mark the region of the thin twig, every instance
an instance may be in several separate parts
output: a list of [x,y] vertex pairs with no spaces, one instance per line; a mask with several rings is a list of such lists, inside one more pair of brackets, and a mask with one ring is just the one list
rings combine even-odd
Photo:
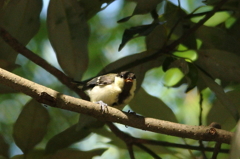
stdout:
[[[203,105],[203,96],[202,92],[199,92],[200,99],[199,100],[199,109],[200,107],[199,114],[199,126],[203,125],[202,124],[202,119],[203,107],[202,103]],[[201,152],[204,159],[207,159],[207,157],[204,150],[204,145],[202,140],[199,140],[199,147],[201,148]]]
[[130,158],[133,159],[135,159],[133,148],[133,145],[131,144],[127,144],[127,146]]
[[137,143],[134,143],[134,145],[135,145],[143,150],[149,154],[155,159],[163,159],[157,155],[151,150],[145,146],[141,144]]
[[[221,144],[223,143],[219,142],[216,142],[214,149],[213,154],[211,159],[217,159],[217,155],[218,155],[221,149]],[[209,125],[215,128],[221,129],[221,125],[215,122],[214,122]]]
[[[144,144],[155,145],[167,147],[172,147],[186,149],[196,150],[200,150],[203,149],[198,146],[194,146],[185,144],[183,145],[184,144],[179,144],[162,141],[159,141],[147,139],[136,138],[134,139],[138,141],[135,141],[135,142]],[[204,151],[213,152],[214,150],[214,148],[210,147],[204,147]],[[222,149],[218,152],[225,153],[229,153],[229,149]]]
[[[112,131],[116,136],[120,138],[124,141],[135,145],[138,144],[144,144],[160,146],[169,147],[180,148],[194,150],[199,150],[201,151],[203,149],[205,151],[213,152],[215,148],[208,147],[204,147],[202,148],[198,146],[186,145],[167,142],[154,140],[146,139],[136,138],[129,135],[119,130],[116,126],[109,122],[107,122],[107,124]],[[229,149],[219,149],[218,153],[219,152],[224,153],[229,153]]]

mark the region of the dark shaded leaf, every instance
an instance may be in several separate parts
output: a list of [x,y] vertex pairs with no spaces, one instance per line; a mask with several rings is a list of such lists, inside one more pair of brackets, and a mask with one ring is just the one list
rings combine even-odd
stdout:
[[[165,21],[166,21],[166,25],[167,29],[171,30],[172,32],[170,39],[170,40],[174,40],[183,34],[183,23],[182,19],[186,16],[186,14],[182,9],[168,1],[167,2],[164,14],[163,13],[162,20]],[[177,24],[179,25],[176,25]]]
[[77,79],[75,80],[80,80],[88,65],[88,47],[89,31],[89,27],[86,20],[84,10],[75,0],[61,0],[63,1],[55,0],[51,0],[48,9],[47,23],[48,27],[49,38],[52,45],[57,55],[58,61],[62,69],[71,77]]
[[221,50],[210,49],[208,50],[201,50],[197,51],[198,53],[198,58],[196,62],[195,60],[195,63],[208,73],[209,73],[209,75],[215,79],[218,78],[226,82],[240,82],[240,56],[237,55],[230,52],[228,52]]
[[0,84],[0,94],[14,93],[15,93],[19,92],[7,86]]
[[[90,0],[92,1],[86,0],[79,0],[80,7],[81,5],[84,9],[85,15],[86,13],[86,18],[89,19],[93,17],[93,16],[97,14],[97,12],[98,12],[104,9],[114,1],[114,0]],[[106,7],[102,8],[102,6],[105,2],[106,3]]]
[[240,34],[239,30],[240,26],[240,19],[237,19],[233,25],[227,30],[227,33],[231,35],[233,37],[234,37],[235,40],[236,38],[236,42],[240,43]]
[[[0,9],[0,25],[4,28],[14,37],[18,40],[21,44],[26,45],[30,40],[37,32],[39,29],[40,25],[39,18],[42,7],[42,0],[19,0],[17,1],[13,0],[7,3],[7,5],[3,6],[5,7]],[[0,46],[1,50],[0,59],[4,59],[6,60],[12,64],[14,64],[18,53],[16,52],[7,44],[0,37]]]
[[137,4],[131,16],[126,17],[118,21],[118,23],[123,22],[125,22],[129,20],[132,16],[142,14],[146,14],[154,10],[156,9],[154,8],[156,8],[158,4],[162,2],[162,0],[150,0],[146,1],[142,0],[138,0],[140,1],[137,1]]
[[123,34],[122,41],[118,49],[119,52],[125,45],[128,41],[134,38],[142,36],[146,36],[153,31],[155,27],[156,27],[161,24],[159,23],[154,23],[149,25],[145,25],[134,27],[129,28],[131,29],[126,29]]
[[28,153],[28,154],[17,155],[12,157],[11,159],[45,159],[45,157],[44,150],[33,150],[29,152]]
[[186,91],[187,92],[194,88],[196,85],[197,87],[198,77],[198,70],[194,64],[188,62],[188,66],[189,70],[185,77],[186,79],[187,77],[188,83],[188,87]]
[[103,148],[100,149],[96,149],[88,151],[82,151],[78,150],[70,149],[61,150],[55,153],[55,154],[49,155],[45,158],[48,159],[78,159],[82,158],[87,159],[91,159],[95,156],[100,156],[107,150]]
[[75,124],[62,132],[52,137],[48,142],[46,146],[46,152],[47,154],[54,153],[59,150],[66,148],[72,144],[77,142],[89,135],[92,132],[88,129],[81,129],[81,131],[76,131],[77,128],[77,124]]
[[220,50],[238,54],[239,55],[240,46],[238,41],[224,30],[216,27],[211,27],[203,26],[199,28],[195,33],[196,38],[200,39],[202,42],[201,48],[199,48],[203,50],[208,49]]
[[154,97],[150,95],[142,88],[140,88],[140,89],[136,95],[130,103],[130,107],[132,108],[134,112],[141,114],[144,116],[168,121],[177,122],[177,121],[176,117],[171,109],[162,101],[158,98]]
[[[221,101],[222,100],[216,99],[213,104],[212,107],[209,112],[207,116],[207,122],[208,126],[211,122],[216,122],[220,124],[222,128],[222,129],[231,131],[236,125],[236,121],[232,116],[232,115],[226,108],[222,103]],[[229,91],[231,92],[227,92],[226,95],[229,99],[234,105],[238,106],[237,108],[237,112],[240,113],[240,100],[239,95],[240,97],[240,91]]]
[[6,142],[3,136],[0,134],[0,156],[2,156],[8,158],[9,158],[9,146]]
[[173,61],[176,61],[174,60],[176,59],[171,56],[167,56],[164,61],[162,65],[162,68],[165,73],[169,68]]
[[237,110],[238,107],[235,104],[226,94],[221,86],[219,85],[212,79],[208,76],[206,75],[201,71],[199,71],[199,77],[200,75],[202,79],[206,84],[215,94],[217,98],[220,102],[236,121],[240,120],[239,119],[239,112]]
[[162,48],[163,46],[166,42],[167,37],[167,33],[166,26],[164,25],[159,25],[155,27],[146,38],[145,40],[146,44],[147,50],[156,50],[156,51]]
[[33,149],[35,145],[39,143],[43,138],[46,133],[47,129],[47,126],[49,122],[49,115],[47,111],[41,104],[34,100],[29,101],[24,107],[17,120],[14,126],[13,131],[13,136],[17,146],[25,153],[26,153],[32,149]]

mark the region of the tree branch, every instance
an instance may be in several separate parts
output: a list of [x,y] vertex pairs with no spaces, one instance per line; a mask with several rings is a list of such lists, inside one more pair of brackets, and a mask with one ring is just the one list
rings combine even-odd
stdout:
[[188,138],[198,140],[211,141],[215,141],[229,144],[234,133],[227,131],[206,126],[193,126],[181,124],[150,118],[123,112],[117,109],[110,107],[102,114],[101,107],[97,104],[62,94],[51,89],[38,84],[23,78],[0,68],[0,83],[8,86],[14,89],[32,97],[41,103],[46,104],[50,106],[58,108],[72,111],[89,115],[101,120],[115,122],[148,131],[165,134],[184,138]]

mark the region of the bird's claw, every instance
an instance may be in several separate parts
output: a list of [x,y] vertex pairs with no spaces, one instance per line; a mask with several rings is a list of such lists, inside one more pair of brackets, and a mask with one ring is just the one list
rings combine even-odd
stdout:
[[131,114],[136,115],[136,112],[134,112],[130,110],[129,109],[127,113]]
[[108,106],[107,104],[102,101],[98,101],[97,103],[96,101],[96,104],[100,104],[101,109],[102,113],[104,113]]

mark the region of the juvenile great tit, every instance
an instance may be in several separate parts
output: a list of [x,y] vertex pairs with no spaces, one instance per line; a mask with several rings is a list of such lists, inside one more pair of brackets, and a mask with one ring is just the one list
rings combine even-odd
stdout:
[[[85,85],[79,87],[82,89],[87,93],[90,98],[91,103],[92,102],[99,103],[102,108],[103,104],[108,105],[106,106],[111,106],[120,110],[124,108],[123,107],[129,103],[134,96],[134,92],[136,88],[136,77],[134,73],[128,71],[124,71],[116,74],[113,73],[104,75],[94,78],[86,83]],[[89,116],[81,114],[77,130],[85,126],[85,122],[90,119]],[[93,116],[92,118],[91,116],[92,120],[93,122]],[[94,117],[95,121],[97,120]]]
[[113,73],[100,76],[93,79],[88,82],[87,83],[83,88],[86,92],[90,98],[91,102],[97,102],[101,101],[109,106],[110,106],[114,107],[118,109],[122,109],[126,104],[128,104],[133,97],[134,96],[134,92],[136,88],[136,77],[134,73],[128,71],[124,71],[117,74],[113,74]]

